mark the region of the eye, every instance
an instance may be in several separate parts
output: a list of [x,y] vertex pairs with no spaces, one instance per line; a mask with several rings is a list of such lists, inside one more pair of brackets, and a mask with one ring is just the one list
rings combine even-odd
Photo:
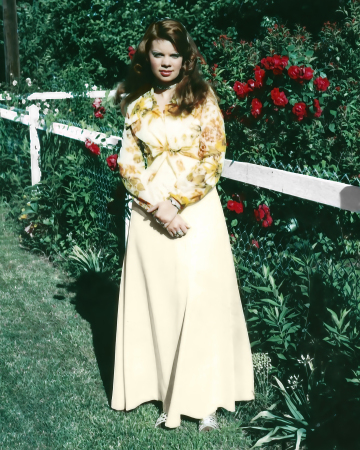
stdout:
[[176,58],[180,57],[180,55],[178,54],[172,54],[171,56],[175,57]]

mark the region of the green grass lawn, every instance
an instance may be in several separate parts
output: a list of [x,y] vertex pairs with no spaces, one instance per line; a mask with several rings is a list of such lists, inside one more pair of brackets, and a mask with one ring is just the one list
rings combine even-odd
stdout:
[[58,268],[53,266],[45,257],[33,254],[20,246],[14,223],[5,219],[9,209],[6,205],[0,205],[0,425],[0,450],[24,449],[28,450],[43,449],[142,449],[238,449],[244,450],[250,447],[249,440],[240,428],[241,423],[233,414],[221,409],[218,414],[221,430],[202,434],[197,432],[197,421],[187,418],[182,419],[182,426],[176,429],[155,429],[154,424],[161,410],[159,402],[148,402],[129,412],[114,411],[109,406],[113,358],[116,305],[119,287],[103,275],[85,275],[78,280],[71,279]]

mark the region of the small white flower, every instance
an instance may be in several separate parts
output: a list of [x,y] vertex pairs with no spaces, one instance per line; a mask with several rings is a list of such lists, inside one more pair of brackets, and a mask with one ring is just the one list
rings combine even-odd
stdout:
[[50,107],[49,103],[46,102],[44,103],[46,107]]
[[12,83],[14,87],[15,86],[16,86],[18,82],[15,80],[14,79]]
[[11,98],[8,94],[6,97],[6,100],[10,101],[11,99]]
[[39,108],[41,107],[39,106],[41,106],[39,102],[35,104],[37,105],[36,106]]
[[59,113],[59,109],[57,108],[55,108],[55,113]]
[[97,86],[94,85],[92,88],[92,90],[97,90],[98,89]]
[[48,107],[47,109],[46,107],[43,111],[44,115],[47,115],[49,111]]
[[89,84],[87,82],[85,85],[85,88],[88,88],[89,86]]
[[26,102],[26,100],[24,99],[22,99],[22,104],[25,104]]

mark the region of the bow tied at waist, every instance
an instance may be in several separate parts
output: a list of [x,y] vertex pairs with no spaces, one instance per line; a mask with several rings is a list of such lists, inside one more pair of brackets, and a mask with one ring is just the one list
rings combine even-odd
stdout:
[[166,152],[168,153],[170,157],[178,154],[199,160],[200,159],[198,155],[194,153],[194,148],[191,146],[183,147],[178,149],[174,149],[170,148],[169,147],[168,143],[164,144],[166,145],[153,147],[149,149],[154,159],[163,153]]

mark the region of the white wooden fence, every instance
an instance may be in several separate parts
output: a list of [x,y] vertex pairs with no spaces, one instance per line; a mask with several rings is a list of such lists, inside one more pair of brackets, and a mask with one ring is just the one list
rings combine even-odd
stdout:
[[[226,159],[222,176],[245,183],[324,204],[355,212],[360,212],[360,187],[281,170],[249,163],[237,162]],[[44,121],[39,120],[39,108],[35,105],[31,105],[27,114],[23,114],[19,116],[16,112],[0,108],[0,118],[19,122],[29,126],[30,138],[31,172],[32,186],[41,180],[41,174],[39,166],[39,158],[40,146],[37,129],[45,129]],[[106,134],[57,123],[53,123],[49,131],[54,134],[81,141],[88,139],[103,146],[116,145],[122,138],[114,135],[106,138]],[[43,100],[73,98],[73,94],[61,92],[32,93],[27,100]],[[91,91],[86,94],[89,98],[104,98],[107,91]],[[128,231],[129,223],[126,223],[126,238]],[[109,95],[114,95],[115,91],[111,91]]]

